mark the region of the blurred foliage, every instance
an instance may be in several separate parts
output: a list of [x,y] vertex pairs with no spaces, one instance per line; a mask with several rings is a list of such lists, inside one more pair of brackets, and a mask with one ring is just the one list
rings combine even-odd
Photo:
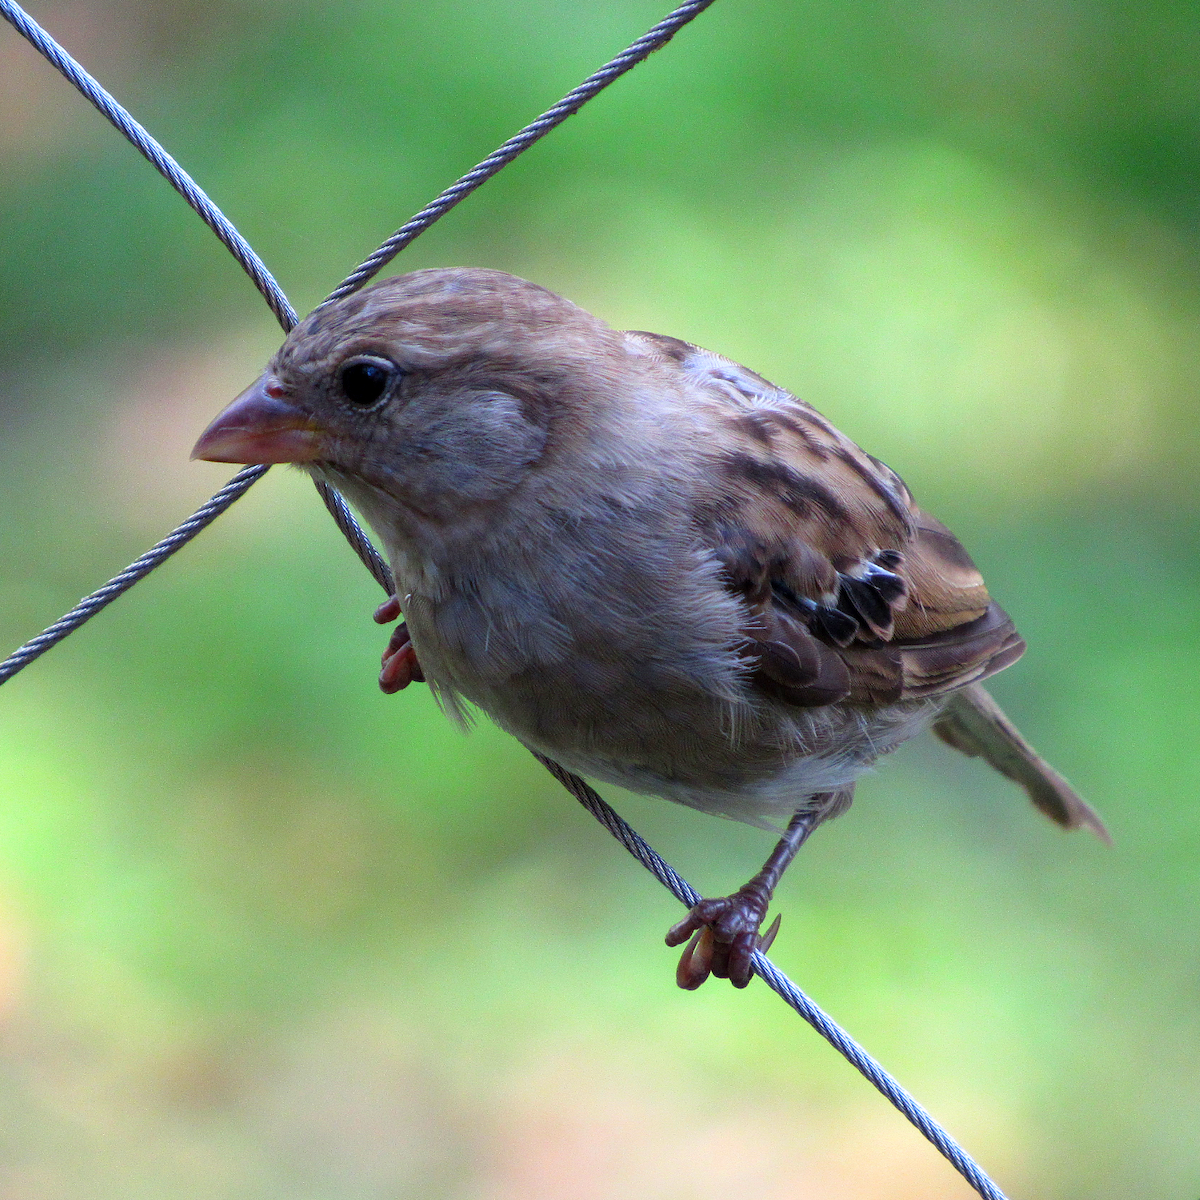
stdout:
[[[1200,8],[1181,0],[811,4],[721,0],[674,41],[415,243],[397,267],[466,263],[505,268],[562,291],[619,326],[668,331],[733,356],[805,396],[896,469],[969,545],[1032,647],[994,689],[1022,726],[1111,821],[1113,850],[1047,828],[1003,780],[923,739],[882,764],[849,815],[822,830],[784,883],[778,959],[958,1133],[1015,1198],[1200,1196],[1200,914],[1196,656],[1200,646],[1200,413]],[[968,1193],[940,1158],[763,988],[677,993],[662,938],[674,906],[518,747],[484,722],[464,738],[422,694],[378,695],[376,594],[300,476],[277,469],[198,543],[0,693],[0,1197],[484,1198],[947,1197]],[[164,532],[228,474],[185,458],[198,429],[259,367],[278,339],[269,314],[205,228],[26,45],[0,29],[0,467],[0,633],[15,646]],[[330,2],[79,0],[31,8],[181,159],[263,254],[302,312],[416,208],[663,14],[651,0]],[[619,797],[620,808],[707,891],[733,887],[768,848],[763,834],[640,798]]]

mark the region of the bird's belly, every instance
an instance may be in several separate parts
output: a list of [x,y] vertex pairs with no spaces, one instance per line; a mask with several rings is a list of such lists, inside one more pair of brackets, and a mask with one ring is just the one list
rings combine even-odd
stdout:
[[867,709],[843,704],[805,709],[755,695],[743,681],[737,699],[673,679],[668,683],[632,666],[620,671],[604,669],[577,656],[560,666],[547,665],[497,681],[466,673],[450,679],[442,694],[471,701],[530,749],[543,753],[575,772],[643,794],[660,796],[696,809],[767,827],[786,820],[814,795],[847,788],[881,756],[926,727],[943,703],[938,698]]
[[406,613],[413,644],[427,678],[452,713],[464,699],[484,710],[501,726],[532,747],[574,764],[605,760],[666,778],[705,778],[727,762],[768,758],[773,765],[793,752],[789,722],[766,718],[748,685],[745,667],[737,652],[737,627],[719,608],[710,622],[674,623],[653,610],[625,621],[615,637],[610,611],[599,607],[600,587],[569,605],[552,606],[534,590],[522,595],[520,604],[484,604],[476,597],[444,597],[436,604],[411,595]]
[[841,705],[773,714],[784,727],[763,740],[714,740],[702,762],[663,764],[658,753],[639,758],[582,750],[574,746],[554,748],[522,740],[579,773],[643,794],[656,795],[702,811],[774,829],[820,794],[845,790],[874,765],[875,760],[925,729],[942,706],[941,699],[907,702],[869,711]]
[[[488,605],[480,595],[444,597],[436,604],[412,595],[406,613],[414,646],[426,675],[449,711],[461,715],[461,699],[478,706],[521,742],[584,775],[759,825],[788,817],[814,795],[846,788],[882,754],[919,732],[939,710],[940,699],[861,708],[842,703],[807,709],[764,696],[753,689],[737,650],[740,633],[731,615],[717,609],[711,621],[651,625],[651,608],[639,622],[629,621],[617,646],[601,619],[591,626],[577,615],[597,611],[581,601],[569,616],[530,591],[519,605]],[[497,612],[510,614],[503,625]]]

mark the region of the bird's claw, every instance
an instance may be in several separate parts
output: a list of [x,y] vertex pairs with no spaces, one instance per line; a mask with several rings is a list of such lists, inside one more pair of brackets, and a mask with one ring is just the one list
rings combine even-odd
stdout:
[[397,619],[401,613],[398,597],[394,594],[378,606],[373,615],[375,622],[381,624],[387,624]]
[[781,922],[778,915],[764,936],[758,932],[766,913],[766,902],[758,895],[739,892],[727,897],[703,900],[692,908],[688,915],[669,930],[666,939],[668,945],[675,946],[687,941],[676,972],[676,982],[684,990],[695,990],[711,975],[720,978],[729,978],[735,987],[745,988],[753,974],[752,958],[756,950],[766,952],[774,940]]
[[[384,694],[392,694],[401,690],[413,682],[426,682],[405,623],[401,622],[393,631],[382,656],[379,685]],[[375,610],[374,618],[377,623],[384,624],[397,619],[400,615],[400,605],[397,597],[393,595]]]

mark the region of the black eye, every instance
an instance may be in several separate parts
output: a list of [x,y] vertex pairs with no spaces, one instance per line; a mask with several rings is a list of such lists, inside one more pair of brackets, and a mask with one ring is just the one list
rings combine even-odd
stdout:
[[360,360],[351,362],[342,368],[339,377],[342,392],[346,399],[357,406],[368,407],[377,402],[384,393],[397,369],[393,364],[378,360]]

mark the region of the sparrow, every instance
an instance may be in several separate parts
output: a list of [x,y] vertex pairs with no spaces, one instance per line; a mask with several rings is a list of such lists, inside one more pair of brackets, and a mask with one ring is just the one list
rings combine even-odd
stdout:
[[230,463],[293,463],[335,487],[359,510],[384,545],[398,591],[375,615],[383,623],[404,615],[384,653],[380,684],[387,693],[426,680],[445,711],[465,725],[474,705],[531,749],[587,776],[784,833],[760,872],[730,896],[703,900],[667,933],[668,945],[687,944],[676,974],[681,987],[696,988],[712,973],[743,988],[752,976],[752,955],[775,936],[759,934],[776,883],[811,831],[849,806],[857,778],[880,757],[927,727],[964,754],[977,755],[1024,788],[1037,808],[1062,826],[1107,834],[1099,817],[1032,749],[980,684],[1021,656],[1026,646],[954,534],[918,506],[899,475],[846,437],[810,405],[728,358],[670,336],[619,330],[537,284],[492,269],[427,269],[392,278],[315,310],[291,332],[263,374],[208,425],[192,457]]

